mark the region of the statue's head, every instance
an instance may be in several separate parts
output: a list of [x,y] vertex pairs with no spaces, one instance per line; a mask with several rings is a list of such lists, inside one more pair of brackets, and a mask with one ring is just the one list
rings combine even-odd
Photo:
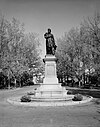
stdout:
[[48,33],[51,33],[51,29],[49,27],[48,29]]

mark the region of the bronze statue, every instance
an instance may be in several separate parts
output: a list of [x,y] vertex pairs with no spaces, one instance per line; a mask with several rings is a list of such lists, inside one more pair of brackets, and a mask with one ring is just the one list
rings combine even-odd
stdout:
[[48,29],[48,32],[44,34],[44,36],[46,40],[46,54],[53,55],[55,55],[55,51],[57,46],[55,44],[55,40],[53,34],[51,34],[51,29]]

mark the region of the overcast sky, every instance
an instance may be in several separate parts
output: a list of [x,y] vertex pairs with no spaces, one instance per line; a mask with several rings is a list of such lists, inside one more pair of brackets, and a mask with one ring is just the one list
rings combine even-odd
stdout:
[[72,27],[78,27],[83,19],[94,14],[96,11],[100,12],[100,0],[0,0],[0,13],[2,13],[7,19],[11,21],[13,16],[14,17],[17,18],[20,22],[25,23],[25,28],[26,32],[34,32],[39,34],[39,38],[44,45],[45,41],[43,35],[47,30],[47,28],[51,28],[52,30],[53,35],[54,33],[55,38],[61,37],[64,33],[64,32],[68,32]]

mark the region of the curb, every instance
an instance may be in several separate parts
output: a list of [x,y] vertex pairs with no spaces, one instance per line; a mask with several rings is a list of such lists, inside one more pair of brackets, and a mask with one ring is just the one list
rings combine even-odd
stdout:
[[20,97],[16,97],[8,98],[7,101],[8,102],[11,104],[19,106],[23,106],[34,107],[47,106],[70,106],[82,104],[92,101],[93,97],[89,96],[90,97],[82,96],[86,99],[82,101],[71,101],[73,100],[69,101],[57,102],[34,102],[36,101],[32,102],[22,102],[18,101],[20,100]]

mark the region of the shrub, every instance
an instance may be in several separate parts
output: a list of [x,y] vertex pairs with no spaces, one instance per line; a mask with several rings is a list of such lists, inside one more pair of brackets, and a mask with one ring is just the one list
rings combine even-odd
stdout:
[[70,95],[74,93],[70,90],[68,90],[67,94]]
[[72,100],[75,101],[82,101],[83,97],[81,94],[76,94]]
[[35,82],[28,80],[26,83],[27,86],[31,86],[35,84],[33,83]]
[[27,95],[23,95],[25,96],[22,96],[20,100],[22,101],[20,102],[30,102],[31,101],[31,97]]

